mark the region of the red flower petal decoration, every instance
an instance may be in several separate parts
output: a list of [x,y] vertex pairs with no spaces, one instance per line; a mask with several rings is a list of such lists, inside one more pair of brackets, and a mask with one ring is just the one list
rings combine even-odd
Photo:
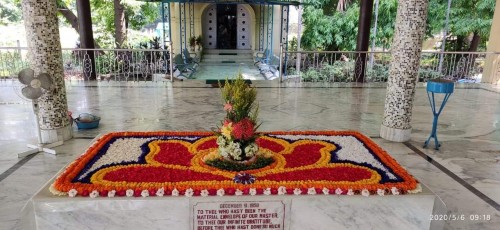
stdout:
[[170,142],[164,142],[159,144],[160,149],[159,153],[156,154],[153,159],[159,163],[170,164],[178,165],[189,166],[193,155],[189,151],[187,147],[180,143]]
[[197,146],[196,150],[199,151],[205,150],[209,149],[218,148],[218,146],[216,142],[216,139],[214,138],[210,138],[210,139],[204,142],[198,146]]
[[286,159],[286,163],[285,168],[290,168],[310,165],[316,163],[321,158],[321,154],[320,150],[326,146],[316,143],[311,143],[307,144],[302,144],[295,147],[292,153],[283,155]]
[[274,141],[269,140],[265,138],[258,138],[256,141],[256,142],[259,147],[267,149],[275,153],[278,153],[284,150],[285,148],[285,147],[278,143]]
[[207,173],[196,172],[189,170],[167,168],[159,166],[131,166],[117,169],[107,173],[104,177],[105,180],[117,182],[121,181],[130,182],[178,182],[185,181],[218,180],[228,180],[227,178],[220,176]]
[[371,172],[367,170],[362,168],[345,167],[341,167],[325,168],[319,168],[300,170],[290,172],[286,172],[271,174],[261,177],[259,177],[259,180],[289,181],[295,181],[302,180],[306,181],[310,180],[341,181],[348,181],[353,182],[371,178],[372,174]]

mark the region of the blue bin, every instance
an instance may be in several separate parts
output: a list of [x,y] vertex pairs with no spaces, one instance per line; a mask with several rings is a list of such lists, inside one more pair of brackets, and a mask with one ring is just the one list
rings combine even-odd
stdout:
[[84,113],[85,114],[81,114],[75,119],[74,120],[77,125],[78,129],[90,129],[97,128],[99,124],[101,118],[92,114]]

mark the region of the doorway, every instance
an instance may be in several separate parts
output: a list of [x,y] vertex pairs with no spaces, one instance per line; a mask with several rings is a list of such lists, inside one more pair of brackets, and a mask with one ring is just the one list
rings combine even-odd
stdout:
[[217,49],[237,49],[237,5],[233,4],[218,4],[217,7]]

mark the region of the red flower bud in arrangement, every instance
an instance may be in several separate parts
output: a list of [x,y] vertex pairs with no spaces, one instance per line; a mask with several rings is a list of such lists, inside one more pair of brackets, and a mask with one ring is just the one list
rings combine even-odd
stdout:
[[245,118],[235,124],[233,124],[233,134],[234,138],[239,139],[246,140],[251,138],[254,134],[254,126],[253,122],[249,119],[247,118]]

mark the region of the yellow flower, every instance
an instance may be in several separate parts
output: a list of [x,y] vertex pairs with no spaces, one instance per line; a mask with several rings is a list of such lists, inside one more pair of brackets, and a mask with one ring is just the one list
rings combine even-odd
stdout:
[[232,123],[230,123],[222,127],[221,131],[222,135],[228,139],[231,139],[232,125]]

